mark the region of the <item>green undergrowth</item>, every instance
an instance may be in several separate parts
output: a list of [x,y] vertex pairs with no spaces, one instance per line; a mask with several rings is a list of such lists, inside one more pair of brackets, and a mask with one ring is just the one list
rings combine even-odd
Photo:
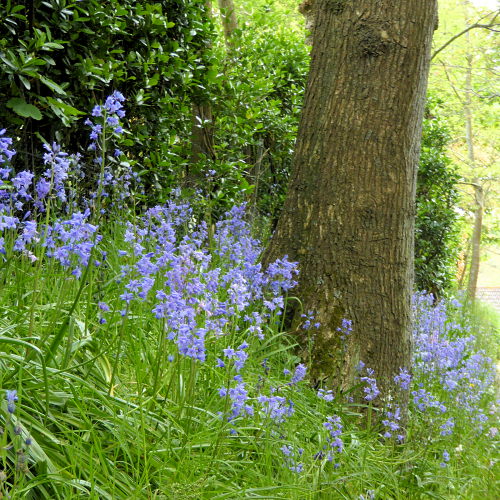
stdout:
[[[458,300],[436,302],[423,292],[413,296],[415,362],[394,375],[398,390],[409,392],[408,420],[396,400],[378,401],[377,368],[360,365],[356,385],[343,393],[326,386],[313,386],[295,348],[295,337],[284,331],[287,302],[299,300],[293,296],[298,267],[284,256],[264,269],[259,261],[262,247],[252,234],[248,209],[243,205],[233,207],[217,222],[204,223],[203,207],[192,206],[177,191],[166,204],[147,209],[136,206],[140,181],[123,152],[111,146],[121,136],[124,96],[115,90],[87,121],[100,172],[81,168],[78,157],[65,154],[57,144],[45,146],[43,174],[11,169],[12,140],[0,129],[0,385],[0,499],[236,499],[247,498],[307,500],[338,499],[499,499],[498,440],[495,373],[499,331],[488,314],[462,306]],[[305,311],[299,329],[313,341],[318,327],[312,311]],[[338,331],[342,343],[357,333],[347,317]],[[84,171],[95,192],[74,189]]]
[[[101,318],[96,298],[117,296],[120,290],[120,230],[112,227],[103,240],[108,259],[105,267],[95,267],[80,281],[49,258],[40,264],[22,256],[9,256],[0,273],[0,377],[3,390],[17,390],[17,401],[4,400],[1,407],[2,433],[0,491],[7,498],[58,499],[238,499],[242,498],[331,499],[498,499],[498,456],[493,387],[478,402],[486,416],[481,425],[463,417],[460,405],[448,406],[448,413],[455,421],[452,435],[441,436],[441,416],[410,409],[410,421],[402,442],[382,437],[383,430],[362,425],[362,409],[338,394],[330,402],[320,398],[306,379],[291,385],[290,375],[300,361],[295,355],[293,338],[280,331],[279,315],[264,322],[264,340],[251,340],[243,374],[255,413],[228,419],[230,398],[221,396],[220,389],[228,385],[235,373],[215,365],[222,348],[241,343],[248,338],[243,317],[231,316],[222,343],[216,336],[207,341],[207,359],[203,363],[179,354],[174,343],[166,339],[165,324],[152,316],[149,301],[135,301],[125,314],[113,307],[104,323]],[[281,421],[258,409],[258,394],[272,395],[274,391],[293,403],[293,411]],[[342,450],[336,449],[330,462],[326,456],[330,441],[325,423],[328,416],[340,417]],[[473,323],[480,347],[498,348],[498,338],[490,338],[478,313]],[[442,459],[446,450],[449,460]]]

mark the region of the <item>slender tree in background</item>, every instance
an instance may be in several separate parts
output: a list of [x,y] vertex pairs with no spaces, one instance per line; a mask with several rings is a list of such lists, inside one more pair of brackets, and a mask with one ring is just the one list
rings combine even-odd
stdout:
[[[191,146],[191,155],[190,162],[195,165],[199,162],[205,159],[211,160],[215,159],[214,137],[212,107],[207,95],[202,92],[202,95],[193,99],[192,106]],[[204,0],[204,8],[208,16],[212,19],[212,4],[211,0]],[[197,177],[197,172],[190,168],[187,173],[187,182],[193,182]],[[207,45],[204,50],[209,51],[211,46]]]
[[[474,300],[476,295],[477,285],[479,274],[481,238],[483,220],[484,198],[483,187],[479,184],[480,180],[475,177],[471,184],[474,189],[474,202],[475,202],[473,231],[471,239],[471,261],[467,293],[469,299]],[[472,72],[473,56],[470,50],[470,32],[466,32],[467,43],[466,64],[465,87],[464,109],[465,121],[465,135],[468,154],[468,161],[473,171],[477,170],[475,158],[473,132],[472,105]]]
[[[198,99],[193,102],[192,107],[192,120],[191,163],[195,164],[205,159],[211,160],[215,160],[216,156],[214,140],[214,119],[212,106],[206,95],[202,99]],[[237,28],[237,21],[234,4],[232,0],[218,0],[218,2],[224,34],[224,38],[228,53],[233,47],[234,37],[234,33]],[[204,6],[208,16],[212,17],[212,0],[205,0]],[[211,49],[207,45],[206,50]]]
[[[432,59],[436,58],[446,50],[448,54],[445,60],[439,58],[439,68],[444,72],[445,80],[451,87],[452,92],[448,101],[448,112],[456,107],[456,122],[454,155],[462,165],[462,175],[465,181],[459,183],[468,186],[467,193],[473,196],[472,206],[466,209],[473,213],[473,226],[465,257],[462,275],[459,281],[460,288],[465,281],[466,270],[468,269],[468,279],[466,283],[467,297],[471,300],[475,300],[480,268],[482,235],[484,231],[484,216],[487,215],[489,184],[495,181],[494,163],[496,154],[488,154],[490,149],[495,152],[494,138],[484,136],[484,123],[488,123],[488,113],[484,112],[488,102],[495,102],[496,88],[490,83],[494,81],[494,63],[490,62],[490,54],[494,53],[493,47],[489,48],[488,37],[483,35],[489,31],[494,31],[500,26],[497,20],[500,11],[484,13],[478,20],[474,5],[469,0],[461,0],[454,5],[463,17],[464,23],[463,30],[458,22],[459,31],[445,42],[434,52]],[[456,48],[455,54],[450,55],[449,50]]]
[[[294,312],[293,325],[299,330],[304,356],[309,359],[313,376],[334,385],[352,385],[360,361],[374,370],[383,397],[394,389],[393,376],[411,363],[411,298],[413,287],[413,258],[415,203],[415,186],[432,37],[437,24],[437,0],[410,0],[396,4],[391,0],[316,0],[311,65],[294,158],[294,163],[286,202],[275,232],[264,257],[265,263],[285,254],[299,262],[300,273],[297,294],[303,305]],[[300,313],[313,310],[321,326],[313,335],[300,329]],[[351,319],[353,330],[342,344],[341,319]]]
[[222,24],[224,32],[224,38],[228,49],[232,49],[234,34],[238,26],[234,3],[233,0],[218,0],[218,3],[221,15]]

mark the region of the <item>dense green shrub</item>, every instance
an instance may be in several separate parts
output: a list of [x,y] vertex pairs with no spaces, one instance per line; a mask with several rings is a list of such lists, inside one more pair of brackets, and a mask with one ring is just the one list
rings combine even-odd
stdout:
[[[145,181],[147,193],[153,201],[164,198],[171,189],[180,185],[194,189],[204,201],[207,214],[216,216],[234,204],[244,200],[273,226],[278,217],[285,196],[309,62],[303,33],[292,26],[284,26],[277,10],[259,7],[242,23],[232,52],[227,55],[223,40],[214,38],[213,22],[207,14],[202,0],[152,2],[125,0],[90,1],[73,3],[68,0],[36,0],[32,2],[6,2],[0,9],[0,118],[2,126],[16,131],[14,138],[17,151],[14,167],[35,170],[40,163],[36,155],[42,139],[49,142],[55,140],[72,151],[86,149],[89,134],[75,127],[82,111],[114,89],[119,89],[127,98],[128,133],[123,141]],[[438,117],[438,106],[431,100],[425,122],[417,195],[416,268],[416,286],[440,295],[452,279],[451,264],[454,259],[456,176],[445,153],[448,134]],[[210,107],[213,154],[189,165],[194,103],[204,103]],[[186,185],[186,171],[195,182]]]
[[209,53],[205,49],[211,41],[213,27],[202,0],[162,0],[157,2],[141,0],[90,0],[83,2],[64,0],[9,1],[0,4],[0,121],[14,136],[18,153],[14,166],[33,169],[40,163],[34,152],[40,151],[40,141],[56,142],[73,151],[86,149],[87,132],[78,132],[75,123],[92,104],[118,88],[127,98],[127,113],[130,118],[127,146],[147,174],[150,185],[166,184],[177,173],[173,171],[180,163],[177,144],[191,132],[191,101],[204,91],[203,80],[210,64]]
[[455,168],[446,154],[446,148],[450,138],[448,130],[439,116],[439,103],[431,97],[428,101],[426,116],[424,120],[421,156],[417,181],[417,208],[415,242],[415,279],[417,289],[430,291],[436,296],[440,296],[450,286],[455,274],[458,245],[457,237],[458,223],[458,215],[455,209],[458,197],[456,186],[459,177]]
[[[254,210],[272,221],[276,220],[284,200],[309,62],[309,49],[305,46],[303,33],[280,25],[278,11],[259,8],[245,19],[246,23],[237,33],[233,48],[228,54],[222,40],[212,48],[218,62],[218,78],[213,78],[211,102],[213,118],[214,155],[200,162],[198,176],[202,181],[197,187],[201,188],[201,196],[212,200],[211,208],[219,213],[243,199],[249,201]],[[205,173],[215,171],[209,183],[205,182]]]

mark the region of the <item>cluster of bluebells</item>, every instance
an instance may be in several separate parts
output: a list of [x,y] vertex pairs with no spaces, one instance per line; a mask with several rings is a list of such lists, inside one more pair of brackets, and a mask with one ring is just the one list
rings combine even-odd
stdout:
[[402,434],[401,425],[401,410],[398,406],[393,410],[390,406],[385,413],[385,417],[382,421],[383,426],[385,427],[385,431],[383,435],[385,438],[389,438],[396,437],[398,441],[402,442],[404,439],[404,434]]
[[[235,350],[230,347],[224,349],[223,352],[226,358],[234,360],[234,367],[237,373],[244,367],[245,363],[248,358],[248,354],[247,349],[250,345],[245,341]],[[224,367],[225,365],[223,361],[218,358],[218,367]]]
[[327,402],[332,402],[335,398],[334,393],[333,395],[333,390],[329,390],[321,388],[319,390],[318,388],[317,396]]
[[72,160],[78,161],[79,158],[72,158],[67,153],[63,152],[58,144],[54,143],[52,145],[44,144],[46,152],[43,156],[44,165],[48,168],[39,179],[35,186],[36,196],[35,207],[41,211],[45,211],[45,207],[43,202],[53,191],[56,197],[62,202],[67,202],[66,184],[69,174]]
[[[493,384],[495,371],[492,361],[484,352],[475,350],[475,337],[470,334],[469,328],[451,320],[448,309],[461,306],[457,301],[434,303],[433,296],[419,293],[414,296],[413,303],[415,349],[414,353],[413,376],[406,369],[402,369],[393,379],[401,390],[410,392],[410,410],[413,415],[420,414],[440,439],[444,439],[453,434],[456,424],[455,416],[450,415],[458,410],[461,419],[469,422],[479,432],[483,432],[488,418],[483,409]],[[384,428],[383,436],[403,441],[404,435],[401,426],[401,413],[399,407],[392,407],[390,401],[385,409],[382,424]],[[367,376],[360,378],[365,384],[365,399],[370,400],[377,391],[373,371],[367,370]],[[446,449],[442,454],[441,467],[446,467],[451,457]],[[364,370],[364,363],[359,368]],[[491,427],[487,434],[491,434]]]
[[[56,219],[52,224],[40,225],[34,220],[21,221],[16,217],[8,216],[0,214],[0,230],[9,229],[14,230],[17,234],[13,247],[14,251],[21,252],[33,261],[38,260],[33,250],[39,245],[45,248],[47,257],[52,258],[60,263],[62,267],[70,269],[73,275],[77,277],[81,276],[83,268],[87,266],[94,246],[98,244],[102,237],[97,234],[97,227],[87,222],[90,214],[88,209],[85,213],[76,212],[66,219]],[[0,253],[5,253],[4,244],[4,239],[0,237]]]
[[[475,350],[475,338],[467,327],[450,319],[450,309],[461,306],[457,301],[434,303],[433,296],[418,292],[413,299],[414,330],[413,335],[415,347],[414,353],[413,374],[403,367],[393,379],[400,390],[409,392],[410,410],[413,415],[419,414],[425,418],[428,423],[440,438],[445,438],[453,434],[456,426],[456,421],[452,413],[458,410],[461,418],[468,422],[479,432],[483,432],[486,423],[489,419],[483,410],[485,401],[489,399],[495,376],[495,370],[491,359],[484,352]],[[404,432],[401,425],[401,410],[397,407],[392,407],[390,401],[385,401],[386,405],[382,421],[384,437],[396,439],[401,442],[404,438]],[[378,389],[374,371],[361,362],[357,368],[364,386],[364,400],[372,401],[381,394]],[[449,459],[448,452],[444,452],[442,466],[445,466]],[[317,395],[325,400],[327,393],[322,391]]]
[[[10,200],[11,196],[8,186],[7,181],[11,175],[12,169],[10,166],[10,161],[16,153],[12,148],[12,138],[5,136],[6,129],[1,129],[0,132],[0,230],[2,235],[4,229],[12,225],[13,222],[5,219],[11,208]],[[0,253],[5,253],[4,246],[5,245],[4,238],[0,235]]]
[[1,129],[0,132],[0,179],[5,179],[11,171],[9,164],[11,160],[16,153],[15,150],[11,149],[13,143],[12,138],[5,136],[6,129]]
[[[413,301],[415,353],[414,358],[415,389],[411,392],[414,405],[421,413],[433,408],[445,415],[448,407],[460,408],[461,414],[475,424],[480,432],[488,418],[482,409],[482,402],[487,395],[494,382],[495,372],[492,360],[484,352],[475,350],[475,338],[468,327],[450,320],[449,307],[458,307],[459,303],[450,304],[444,301],[434,304],[432,296],[420,293],[415,295]],[[441,427],[441,432],[452,433],[453,427],[448,419]]]
[[102,235],[97,234],[97,227],[89,222],[90,212],[88,208],[84,213],[80,212],[73,213],[68,220],[57,221],[53,224],[48,226],[43,244],[47,249],[47,256],[53,258],[60,263],[63,267],[71,269],[72,274],[77,277],[81,276],[83,268],[88,266],[92,253],[92,249],[102,240]]
[[[343,425],[340,417],[335,415],[327,417],[326,422],[323,423],[323,427],[326,431],[325,444],[322,450],[315,455],[315,459],[320,460],[325,458],[330,462],[334,462],[334,460],[344,449],[344,443],[341,437],[343,430]],[[336,462],[334,467],[339,467],[341,463]]]
[[[287,384],[293,386],[298,384],[301,380],[303,380],[305,376],[307,371],[307,367],[303,364],[302,363],[298,365],[297,365],[289,383]],[[287,369],[285,369],[284,372],[285,375],[291,375],[291,372]]]
[[[0,133],[0,255],[6,255],[9,249],[27,256],[33,261],[37,259],[35,248],[40,245],[47,248],[47,255],[54,258],[64,267],[69,268],[75,276],[81,276],[83,267],[87,266],[90,260],[92,248],[99,243],[100,238],[97,234],[97,227],[90,224],[89,220],[94,217],[90,210],[94,205],[96,196],[104,198],[110,195],[105,188],[112,186],[116,202],[121,206],[130,195],[132,183],[138,184],[138,177],[127,162],[115,162],[115,166],[106,164],[101,177],[98,182],[100,189],[90,195],[90,199],[79,200],[75,183],[85,177],[80,154],[69,155],[56,143],[44,145],[43,163],[46,168],[39,176],[25,170],[15,173],[9,164],[15,152],[12,148],[12,139],[6,136],[4,128]],[[119,121],[125,114],[123,107],[124,96],[116,91],[101,105],[95,106],[92,113],[95,118],[104,121],[104,126],[112,126],[114,134],[121,134],[123,130]],[[42,223],[37,220],[38,214],[46,212],[52,200],[56,201],[51,206],[52,222],[44,218]],[[103,125],[98,125],[88,121],[92,126],[96,141]],[[115,156],[122,156],[122,151],[115,150]],[[8,241],[12,241],[11,246],[6,247]],[[6,234],[11,235],[6,240]]]
[[[284,387],[271,387],[266,395],[258,387],[251,399],[242,372],[248,357],[249,344],[243,337],[264,339],[263,327],[266,322],[281,315],[284,307],[284,294],[296,285],[297,266],[285,257],[263,269],[259,261],[261,250],[259,242],[251,237],[250,228],[245,219],[245,206],[235,207],[216,225],[215,235],[209,240],[205,223],[196,223],[191,206],[173,200],[165,205],[150,208],[135,223],[125,222],[123,246],[117,253],[122,262],[119,280],[122,291],[118,298],[100,297],[98,322],[104,324],[119,309],[125,314],[132,309],[136,301],[150,303],[151,313],[164,326],[166,338],[176,343],[179,354],[203,362],[207,359],[206,339],[210,338],[223,347],[228,332],[235,330],[242,339],[234,349],[230,344],[221,348],[217,364],[219,368],[234,372],[233,382],[219,391],[220,396],[228,399],[230,406],[227,417],[230,422],[241,416],[253,416],[255,406],[260,415],[279,424],[294,413],[293,403],[279,391],[296,386],[306,376],[306,366],[298,364]],[[15,251],[31,252],[38,245],[44,246],[46,256],[57,261],[78,277],[93,258],[97,266],[98,246],[102,238],[92,220],[90,202],[84,211],[71,211],[70,215],[43,224],[3,209],[0,213],[0,230],[11,230],[16,238],[14,246]],[[79,160],[64,153],[56,143],[45,147],[44,162],[48,169],[36,180],[30,172],[22,172],[10,180],[16,191],[15,210],[20,210],[24,202],[34,202],[39,212],[43,211],[43,201],[57,198],[62,204],[69,198],[65,185],[71,175],[71,165]],[[89,121],[96,149],[105,126],[113,126],[116,134],[122,133],[118,120],[123,116],[123,95],[114,93],[103,106],[96,106],[93,111],[94,121]],[[101,188],[111,185],[115,182],[107,167],[102,169]],[[11,159],[10,141],[3,140],[3,158]],[[9,408],[14,408],[15,393],[11,393]],[[7,177],[11,171],[6,166],[2,172]],[[106,252],[100,252],[104,260]],[[106,196],[103,188],[100,194]]]
[[130,163],[125,161],[121,161],[117,163],[116,159],[123,154],[120,150],[116,149],[114,153],[115,160],[110,164],[105,166],[102,177],[97,181],[101,191],[91,193],[92,200],[98,196],[104,199],[109,199],[109,207],[115,207],[118,209],[122,209],[126,206],[126,202],[130,197],[134,188],[135,191],[143,189],[139,175],[133,169]]
[[[176,343],[180,354],[201,361],[206,361],[206,339],[210,336],[216,338],[222,337],[237,317],[243,316],[248,324],[247,335],[261,337],[263,318],[276,314],[280,314],[284,304],[282,292],[290,288],[295,265],[284,259],[273,264],[271,270],[263,270],[258,258],[261,250],[257,241],[251,238],[249,225],[244,221],[245,213],[243,207],[234,207],[217,226],[211,242],[215,249],[211,251],[206,226],[203,222],[195,226],[191,206],[173,200],[163,206],[152,207],[136,224],[127,223],[124,236],[125,247],[119,252],[125,262],[121,268],[121,280],[124,290],[120,297],[126,307],[130,307],[135,300],[151,302],[153,315],[164,322],[167,338]],[[244,341],[237,348],[226,346],[217,360],[217,366],[223,368],[229,360],[237,373],[241,371],[247,358],[248,343]],[[191,226],[189,233],[184,233],[185,226]],[[260,309],[260,313],[256,315],[254,309]]]
[[292,400],[277,394],[278,389],[271,386],[270,397],[262,394],[257,397],[258,404],[259,402],[261,414],[275,423],[280,424],[284,422],[289,417],[294,414],[294,404]]
[[[46,211],[49,200],[56,199],[59,203],[59,207],[66,213],[75,208],[76,203],[74,199],[75,190],[68,190],[68,178],[82,178],[84,175],[80,163],[81,155],[70,155],[62,151],[58,144],[44,144],[43,164],[48,168],[41,175],[36,178],[34,173],[26,170],[21,171],[15,174],[11,168],[2,168],[0,178],[0,213],[15,215],[21,215],[23,221],[31,216],[32,207],[42,213]],[[11,154],[5,158],[12,158]],[[0,149],[0,157],[3,153]]]
[[282,445],[281,450],[285,460],[285,465],[293,472],[300,474],[303,470],[304,463],[300,461],[304,452],[303,448],[296,448],[292,445]]
[[371,368],[366,367],[364,363],[360,361],[357,366],[357,370],[360,375],[360,380],[364,385],[363,389],[364,395],[364,399],[369,402],[373,401],[379,396],[380,392],[378,388],[374,370]]
[[[124,158],[124,152],[116,147],[110,148],[108,143],[110,134],[115,137],[123,135],[124,131],[121,121],[125,116],[124,104],[125,98],[119,91],[115,91],[105,99],[104,104],[95,106],[92,111],[92,119],[88,118],[84,123],[91,128],[89,149],[97,153],[94,161],[102,166],[97,183],[98,189],[91,194],[91,199],[100,198],[108,199],[113,195],[113,200],[109,202],[109,206],[121,209],[125,207],[125,202],[131,195],[133,186],[137,189],[143,189],[138,174],[133,169],[130,162],[120,160]],[[109,153],[106,164],[102,163],[104,153]],[[101,206],[101,211],[105,210]]]
[[437,398],[430,392],[425,389],[423,383],[420,383],[418,389],[411,391],[412,399],[414,407],[421,412],[425,412],[430,409],[435,409],[438,413],[442,413],[444,414],[447,410],[446,406]]
[[352,326],[352,321],[344,318],[343,320],[342,318],[341,326],[337,328],[338,333],[339,331],[341,341],[342,341],[343,345],[352,332],[353,327]]
[[453,417],[446,419],[446,421],[440,427],[440,435],[443,436],[447,436],[452,434],[455,426],[455,422]]
[[[151,208],[138,221],[125,223],[123,247],[118,251],[122,262],[120,277],[122,292],[119,297],[121,304],[113,304],[112,310],[132,310],[136,301],[149,303],[152,315],[162,323],[167,339],[175,343],[179,354],[203,363],[213,354],[215,367],[233,374],[231,383],[219,389],[220,398],[226,398],[230,405],[226,418],[233,423],[237,417],[253,416],[255,412],[280,424],[295,411],[292,402],[279,392],[284,388],[271,388],[268,394],[252,388],[252,396],[242,373],[249,355],[250,339],[263,339],[263,323],[282,314],[285,293],[295,285],[296,264],[288,261],[286,257],[273,263],[265,270],[258,260],[261,252],[260,243],[251,237],[250,228],[245,219],[245,206],[233,207],[217,225],[215,232],[209,240],[206,224],[196,222],[190,205],[173,199],[165,205]],[[300,363],[291,374],[285,387],[294,387],[306,376],[306,367]],[[236,345],[225,341],[230,332],[236,332],[241,340]],[[109,312],[100,307],[100,323],[105,322]],[[208,353],[206,346],[208,340],[216,349]]]
[[90,137],[91,141],[90,149],[97,150],[99,146],[102,147],[100,140],[102,137],[103,131],[109,128],[117,135],[121,135],[124,131],[122,126],[120,120],[125,117],[125,111],[122,105],[126,98],[118,91],[114,91],[106,100],[103,105],[97,105],[93,108],[92,113],[93,121],[88,117],[84,123],[91,127]]
[[222,388],[219,391],[219,395],[224,398],[228,397],[231,402],[231,409],[228,417],[228,421],[231,421],[244,414],[251,416],[255,413],[252,405],[248,404],[249,397],[244,382],[240,382],[230,389]]
[[313,328],[318,328],[322,325],[319,322],[315,321],[315,315],[313,311],[308,311],[307,314],[301,314],[301,316],[303,320],[302,325],[301,325],[304,330],[307,330]]
[[446,450],[444,450],[442,456],[442,461],[440,464],[440,466],[444,468],[447,467],[450,457],[449,452]]
[[401,389],[406,391],[410,389],[411,384],[412,380],[412,376],[411,375],[406,368],[400,368],[400,373],[393,378],[395,382]]

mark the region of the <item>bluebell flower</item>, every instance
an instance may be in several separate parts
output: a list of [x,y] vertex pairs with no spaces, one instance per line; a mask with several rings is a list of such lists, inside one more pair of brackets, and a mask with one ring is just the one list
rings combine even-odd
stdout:
[[6,390],[7,408],[9,413],[13,414],[15,411],[15,403],[18,401],[17,390]]
[[337,328],[337,330],[341,335],[341,340],[344,341],[346,340],[348,336],[352,333],[352,321],[344,318],[343,320],[342,318],[341,326]]
[[409,390],[412,378],[408,371],[404,368],[400,368],[400,373],[394,377],[394,381],[404,390]]
[[341,420],[339,416],[329,416],[323,424],[323,426],[328,432],[326,439],[326,448],[327,452],[326,457],[329,462],[333,461],[335,454],[341,453],[344,449],[344,445],[343,441],[341,437],[343,430],[343,426]]
[[447,450],[444,450],[442,456],[443,460],[440,464],[441,467],[446,467],[450,459],[450,456]]
[[452,434],[455,426],[455,423],[453,418],[449,418],[445,423],[440,426],[441,431],[440,434],[442,436],[447,436]]
[[366,370],[367,375],[359,378],[361,381],[365,383],[364,392],[365,394],[364,399],[367,401],[373,401],[381,393],[377,386],[376,380],[374,377],[374,370],[368,367]]
[[320,388],[319,390],[318,388],[317,396],[322,399],[328,402],[330,402],[334,400],[333,390],[327,390]]
[[307,371],[307,367],[303,364],[299,364],[295,369],[295,371],[290,382],[290,385],[295,385],[302,380],[305,376]]
[[6,179],[9,171],[10,173],[10,169],[1,166],[10,162],[12,158],[17,152],[11,148],[13,142],[11,138],[5,135],[7,129],[0,129],[0,167],[5,168],[5,171],[2,172],[2,178]]
[[[400,430],[401,413],[401,409],[397,406],[393,411],[390,406],[385,413],[386,418],[382,420],[382,423],[385,427],[384,437],[389,438],[393,437],[394,433]],[[396,438],[400,441],[404,440],[403,434],[398,433]]]

